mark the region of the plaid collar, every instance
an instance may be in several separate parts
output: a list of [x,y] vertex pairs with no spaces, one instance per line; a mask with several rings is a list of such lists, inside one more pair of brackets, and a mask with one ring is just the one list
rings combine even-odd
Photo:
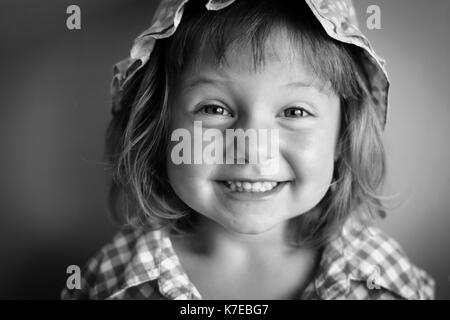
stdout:
[[[108,299],[120,298],[129,288],[145,285],[149,282],[156,282],[161,295],[170,299],[176,300],[197,299],[201,299],[201,296],[184,271],[178,258],[173,248],[170,238],[161,229],[144,234],[133,234],[133,237],[138,235],[136,243],[136,253],[127,266],[124,273],[122,285],[109,296]],[[127,240],[122,241],[125,244]]]
[[323,253],[318,274],[314,281],[314,287],[317,297],[321,299],[329,299],[350,298],[354,299],[367,298],[374,296],[389,296],[415,300],[420,299],[432,299],[434,295],[434,280],[424,271],[418,268],[410,262],[398,243],[374,226],[366,226],[355,219],[349,219],[344,226],[340,235],[326,246]]
[[[300,299],[390,299],[394,298],[411,299],[432,299],[434,295],[434,281],[422,270],[413,265],[408,259],[398,244],[377,228],[371,226],[367,227],[353,219],[349,219],[343,228],[341,233],[324,248],[318,270],[314,279],[303,293]],[[63,290],[62,298],[69,299],[201,299],[201,295],[186,275],[174,250],[169,237],[162,230],[148,231],[127,228],[117,235],[112,242],[103,248],[99,255],[90,261],[83,273],[82,286],[80,290]]]

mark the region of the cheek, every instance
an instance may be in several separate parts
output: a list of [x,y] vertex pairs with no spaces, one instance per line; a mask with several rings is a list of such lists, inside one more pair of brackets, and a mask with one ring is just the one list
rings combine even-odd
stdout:
[[193,165],[185,164],[177,165],[173,164],[169,157],[169,162],[167,166],[167,172],[170,183],[176,194],[188,205],[193,202],[202,201],[208,197],[211,192],[208,181],[211,174],[210,166],[204,165]]
[[299,140],[299,135],[294,135],[286,137],[290,148],[284,148],[285,158],[288,162],[294,173],[297,185],[305,192],[324,194],[328,188],[332,178],[334,166],[335,151],[336,143],[335,135],[328,132],[323,132],[317,131],[315,132],[306,132],[301,134]]
[[[215,165],[201,164],[194,164],[194,128],[192,119],[183,112],[174,112],[174,116],[171,119],[169,129],[169,139],[166,152],[166,157],[167,161],[166,168],[170,185],[179,198],[187,205],[198,212],[203,212],[207,208],[213,207],[212,198],[213,200],[213,190],[211,180],[215,169]],[[177,164],[172,157],[177,157],[177,163],[179,163],[181,154],[188,150],[189,157],[184,158],[188,163]],[[171,136],[177,130],[184,130],[182,137],[178,137],[178,141],[171,141]],[[174,150],[178,151],[172,154]],[[182,153],[178,152],[182,149]]]
[[196,164],[187,164],[175,165],[169,160],[167,167],[167,172],[170,184],[172,188],[181,201],[197,212],[209,217],[212,217],[217,210],[217,206],[213,183],[211,179],[216,171],[217,170],[214,165]]
[[284,145],[285,157],[293,170],[298,183],[305,187],[316,188],[318,192],[323,192],[327,190],[332,179],[337,149],[337,145],[340,129],[340,122],[341,114],[339,101],[336,96],[333,101],[329,103],[329,112],[322,115],[317,121],[314,126],[292,132],[288,132],[285,137]]

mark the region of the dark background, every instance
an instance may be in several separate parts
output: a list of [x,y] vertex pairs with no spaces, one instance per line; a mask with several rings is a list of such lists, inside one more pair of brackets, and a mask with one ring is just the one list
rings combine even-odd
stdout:
[[[0,71],[0,299],[56,299],[65,285],[67,265],[83,265],[118,229],[106,210],[107,179],[102,161],[104,133],[110,117],[109,86],[112,64],[127,56],[133,39],[150,24],[156,1],[133,0],[75,1],[44,1],[2,0],[0,7]],[[378,53],[387,59],[392,86],[388,124],[385,135],[388,154],[389,176],[385,193],[393,196],[388,199],[389,217],[379,225],[398,240],[413,261],[433,275],[437,282],[437,298],[450,299],[450,232],[450,144],[450,86],[450,41],[448,35],[450,28],[450,2],[443,0],[385,0],[355,1],[362,30],[369,37]],[[74,3],[81,7],[81,30],[70,31],[66,27],[66,7]],[[366,30],[366,7],[375,3],[381,7],[381,30]]]

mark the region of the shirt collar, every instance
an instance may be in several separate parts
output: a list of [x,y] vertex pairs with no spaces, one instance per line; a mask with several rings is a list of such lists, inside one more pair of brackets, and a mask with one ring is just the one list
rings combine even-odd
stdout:
[[137,242],[134,256],[126,268],[124,274],[124,280],[121,286],[108,298],[113,298],[119,295],[129,288],[141,285],[151,281],[157,281],[159,290],[162,295],[172,300],[182,300],[189,299],[196,300],[201,299],[200,294],[190,281],[187,275],[184,271],[171,243],[170,239],[163,230],[157,230],[148,233],[140,237]]
[[[351,289],[351,281],[359,281],[388,290],[406,299],[421,299],[417,292],[411,288],[417,287],[417,279],[411,264],[396,243],[389,242],[389,238],[383,239],[383,234],[376,228],[368,227],[354,219],[349,219],[345,224],[340,234],[323,248],[319,269],[313,282],[313,289],[320,299],[333,299],[344,298]],[[122,283],[109,298],[114,298],[130,288],[152,281],[157,281],[160,293],[170,299],[201,299],[201,296],[184,271],[171,243],[169,236],[162,230],[157,230],[145,234],[138,239],[133,257],[125,270]],[[388,265],[379,260],[371,258],[375,246],[383,246],[383,251],[391,253],[390,257],[395,257],[397,268],[394,275]],[[391,279],[395,277],[405,279],[412,285],[400,285]]]
[[[334,299],[345,298],[351,289],[351,281],[357,281],[365,283],[369,290],[382,288],[405,299],[420,299],[419,293],[412,288],[420,288],[414,268],[396,242],[389,238],[378,229],[371,226],[367,226],[358,219],[350,218],[344,225],[340,234],[324,248],[317,276],[314,282],[316,294],[323,299]],[[395,258],[395,270],[393,264],[389,260]],[[400,283],[397,279],[404,279]],[[405,282],[409,285],[401,285]]]

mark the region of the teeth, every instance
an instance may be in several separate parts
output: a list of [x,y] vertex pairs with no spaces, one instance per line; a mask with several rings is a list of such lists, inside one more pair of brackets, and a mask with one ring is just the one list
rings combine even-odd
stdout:
[[233,191],[242,192],[266,192],[271,190],[276,187],[279,183],[277,182],[259,181],[255,182],[243,181],[227,181],[226,183],[229,188]]
[[253,190],[252,189],[252,184],[248,182],[244,182],[242,185],[243,189],[248,192],[249,191]]

